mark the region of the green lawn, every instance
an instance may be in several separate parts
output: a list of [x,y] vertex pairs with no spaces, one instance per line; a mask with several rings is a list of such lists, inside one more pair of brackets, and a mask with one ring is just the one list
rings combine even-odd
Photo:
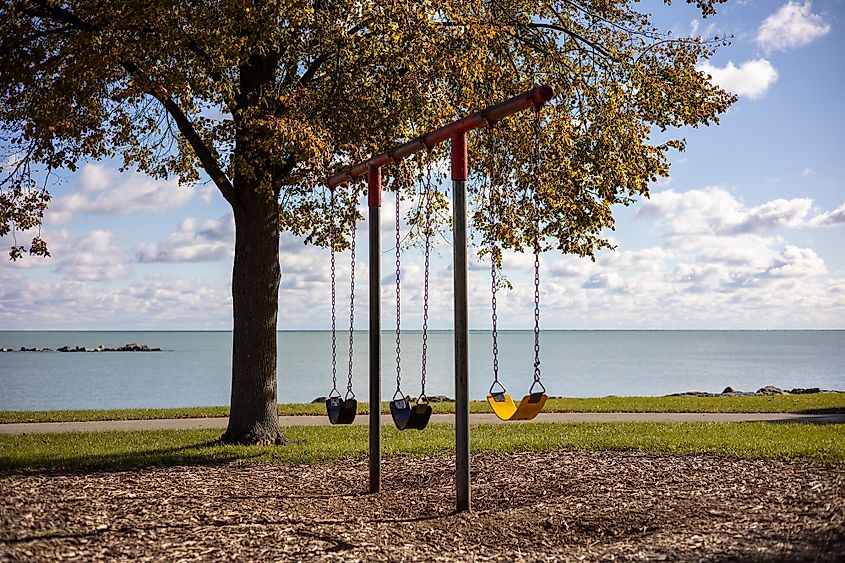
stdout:
[[[550,399],[545,408],[545,412],[709,412],[722,413],[739,412],[762,413],[811,413],[816,414],[845,413],[845,393],[828,393],[824,394],[736,397],[619,397]],[[144,419],[225,417],[228,413],[228,407],[196,407],[192,408],[47,411],[0,411],[0,423],[29,422],[49,422]],[[278,409],[280,415],[325,415],[325,407],[321,404],[281,404]],[[454,403],[438,403],[433,405],[435,413],[454,413]],[[485,401],[475,401],[471,403],[471,412],[489,412],[489,408]],[[368,404],[360,403],[359,414],[368,413]],[[382,406],[382,413],[389,413],[386,402]]]
[[[532,451],[583,450],[622,450],[674,454],[710,453],[730,457],[802,460],[823,464],[845,465],[845,425],[834,424],[770,423],[537,423],[506,425],[474,425],[472,429],[472,447],[475,454]],[[292,463],[311,463],[367,454],[367,426],[319,427],[289,427],[286,432],[292,443],[285,447],[222,446],[215,442],[219,435],[219,430],[192,430],[0,435],[0,471],[50,471],[122,469],[150,466],[190,465],[245,461]],[[449,454],[454,449],[454,427],[449,424],[434,424],[422,432],[399,432],[389,427],[384,430],[384,451],[386,456],[401,455]]]

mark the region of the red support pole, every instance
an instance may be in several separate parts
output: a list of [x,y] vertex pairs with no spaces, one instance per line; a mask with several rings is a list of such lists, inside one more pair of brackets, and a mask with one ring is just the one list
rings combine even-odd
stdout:
[[382,182],[381,167],[371,164],[368,167],[367,177],[368,181],[368,207],[380,207],[382,202]]
[[468,160],[467,135],[467,131],[454,131],[451,137],[451,173],[453,181],[464,181],[468,180]]

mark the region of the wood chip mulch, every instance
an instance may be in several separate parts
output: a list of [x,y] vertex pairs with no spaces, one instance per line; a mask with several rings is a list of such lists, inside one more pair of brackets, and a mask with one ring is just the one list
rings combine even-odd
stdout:
[[802,463],[729,459],[712,456],[665,456],[612,452],[557,452],[473,457],[473,513],[454,514],[453,462],[449,457],[392,458],[384,462],[383,493],[366,495],[367,459],[308,466],[257,464],[156,468],[134,471],[80,474],[0,475],[0,561],[106,560],[211,561],[233,560],[422,560],[670,560],[703,561],[845,560],[845,470]]

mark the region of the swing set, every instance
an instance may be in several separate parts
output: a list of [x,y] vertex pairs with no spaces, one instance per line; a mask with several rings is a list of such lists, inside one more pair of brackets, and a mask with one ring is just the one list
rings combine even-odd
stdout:
[[[456,429],[456,484],[457,510],[470,510],[468,359],[468,337],[466,183],[468,177],[467,132],[488,125],[492,135],[496,123],[506,117],[529,108],[535,109],[533,168],[536,175],[540,165],[540,108],[554,96],[551,87],[543,85],[521,95],[465,117],[351,167],[326,181],[330,192],[331,232],[331,304],[332,388],[325,404],[330,424],[351,424],[356,418],[357,402],[353,389],[354,304],[355,294],[355,225],[352,230],[351,255],[348,368],[346,393],[342,396],[337,387],[337,290],[335,244],[335,188],[366,175],[369,213],[369,404],[370,492],[379,492],[381,480],[380,368],[381,348],[381,316],[380,289],[381,282],[380,215],[382,187],[381,168],[389,164],[399,164],[404,158],[423,150],[429,151],[440,142],[451,140],[453,244]],[[396,305],[395,356],[396,388],[389,407],[392,419],[398,430],[425,429],[431,417],[432,408],[426,395],[426,382],[429,304],[429,276],[431,237],[431,161],[429,157],[422,194],[424,249],[424,272],[422,345],[420,394],[414,402],[402,392],[400,205],[398,190],[395,205],[395,297]],[[486,399],[495,415],[502,420],[531,420],[540,413],[548,397],[541,381],[540,356],[539,198],[535,190],[533,243],[534,257],[534,382],[518,406],[499,379],[497,316],[497,295],[498,275],[495,254],[491,252],[491,292],[493,355],[492,370],[494,378]],[[498,218],[494,203],[500,185],[490,179],[490,218],[493,225]]]

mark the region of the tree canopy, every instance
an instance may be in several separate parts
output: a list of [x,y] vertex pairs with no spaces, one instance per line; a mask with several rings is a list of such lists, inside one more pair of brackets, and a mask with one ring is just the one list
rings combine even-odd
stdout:
[[[230,203],[237,204],[236,177],[254,178],[256,187],[280,202],[280,229],[324,239],[322,198],[316,188],[328,174],[457,117],[545,82],[554,86],[557,96],[543,116],[541,174],[529,179],[533,132],[528,114],[497,124],[495,143],[471,142],[473,171],[507,167],[511,182],[539,190],[546,241],[565,252],[589,255],[606,243],[600,232],[614,223],[610,206],[647,192],[649,182],[668,173],[667,150],[684,147],[682,139],[651,141],[654,130],[713,123],[733,99],[694,67],[722,41],[675,37],[654,27],[649,18],[622,0],[518,2],[512,0],[383,2],[339,0],[249,2],[239,1],[108,0],[100,1],[10,0],[0,8],[0,133],[5,151],[0,199],[0,234],[37,228],[49,198],[50,183],[36,183],[36,168],[74,170],[81,159],[121,158],[124,164],[158,178],[177,176],[186,185],[200,180],[203,169]],[[503,191],[506,222],[494,238],[518,248],[528,190]],[[12,249],[12,255],[47,253],[45,241],[38,237]],[[719,1],[691,0],[706,18]],[[477,213],[475,227],[487,230],[483,213]]]

